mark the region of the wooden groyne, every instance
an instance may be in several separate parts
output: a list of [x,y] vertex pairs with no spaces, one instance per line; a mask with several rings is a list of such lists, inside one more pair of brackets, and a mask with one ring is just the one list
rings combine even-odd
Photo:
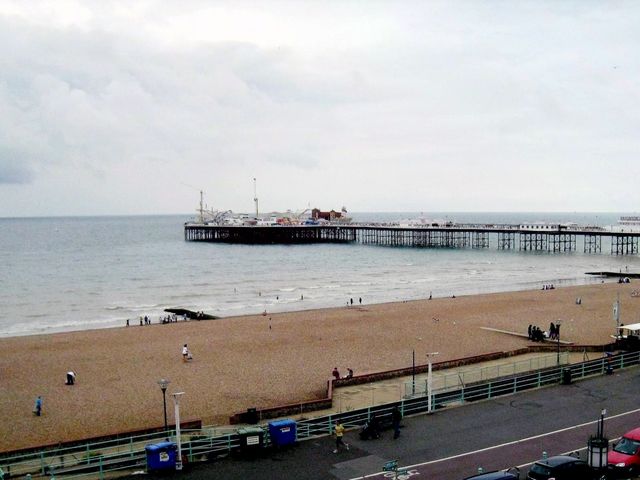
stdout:
[[555,230],[549,229],[542,231],[521,228],[517,225],[484,226],[478,225],[464,225],[429,227],[406,227],[357,224],[339,225],[247,226],[215,225],[188,223],[184,226],[185,241],[254,244],[354,243],[384,246],[424,247],[429,248],[490,248],[492,245],[501,250],[564,252],[576,251],[581,246],[584,253],[601,253],[603,238],[610,244],[610,253],[616,255],[638,255],[640,232],[611,232],[600,229],[587,227],[571,229],[559,227]]
[[626,271],[613,272],[611,271],[602,271],[598,272],[585,272],[585,274],[590,275],[605,277],[620,278],[628,277],[629,278],[640,278],[640,273],[634,273]]

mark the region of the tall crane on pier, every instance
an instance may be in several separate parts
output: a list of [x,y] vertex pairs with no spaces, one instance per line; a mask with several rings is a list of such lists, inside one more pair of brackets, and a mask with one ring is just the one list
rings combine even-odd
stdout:
[[256,217],[257,219],[259,215],[258,202],[256,186],[256,179],[255,177],[253,178],[254,184],[254,193],[255,211]]
[[200,194],[199,211],[199,223],[203,224],[204,222],[205,224],[204,216],[203,197],[203,190],[200,190]]

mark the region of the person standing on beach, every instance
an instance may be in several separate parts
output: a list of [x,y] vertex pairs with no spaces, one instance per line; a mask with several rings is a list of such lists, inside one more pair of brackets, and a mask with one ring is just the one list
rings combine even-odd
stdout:
[[42,410],[42,397],[40,396],[38,396],[35,401],[34,409],[33,411],[36,416],[41,416]]
[[187,344],[184,344],[182,351],[183,362],[187,362],[188,358],[189,352]]
[[336,440],[336,447],[332,453],[338,453],[340,446],[345,447],[348,451],[351,446],[343,441],[344,431],[345,429],[340,420],[336,420],[334,429]]

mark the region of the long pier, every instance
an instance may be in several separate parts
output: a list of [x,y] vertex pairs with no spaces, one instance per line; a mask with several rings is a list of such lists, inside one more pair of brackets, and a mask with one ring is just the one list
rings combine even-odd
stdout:
[[356,243],[371,245],[434,248],[489,248],[493,245],[496,249],[543,252],[575,252],[581,244],[584,253],[601,253],[604,238],[610,246],[610,253],[614,255],[638,255],[640,232],[614,232],[592,227],[565,228],[560,226],[555,229],[536,230],[515,225],[460,225],[435,227],[355,224],[335,225],[255,226],[239,226],[186,223],[184,227],[185,241],[253,244]]

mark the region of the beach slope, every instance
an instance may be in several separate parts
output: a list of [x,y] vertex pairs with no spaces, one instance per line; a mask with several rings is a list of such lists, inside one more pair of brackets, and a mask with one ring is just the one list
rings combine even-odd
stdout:
[[[350,366],[357,374],[411,366],[412,349],[418,364],[425,364],[427,352],[439,351],[438,361],[521,348],[531,344],[527,339],[482,329],[486,327],[525,333],[530,323],[547,330],[550,322],[561,322],[561,338],[579,344],[606,344],[615,328],[611,308],[619,293],[623,323],[634,323],[640,316],[640,299],[630,296],[636,285],[607,284],[527,291],[273,314],[237,317],[204,322],[194,321],[0,339],[0,405],[5,421],[0,424],[0,450],[3,451],[163,425],[162,394],[157,382],[162,377],[171,380],[167,393],[169,423],[173,422],[172,392],[185,391],[181,406],[182,419],[202,419],[203,424],[226,424],[230,415],[250,407],[265,407],[314,399],[325,395],[326,382],[335,366],[344,371]],[[36,395],[43,396],[43,415],[37,418],[32,412]],[[181,349],[186,342],[194,356],[193,362],[182,362]],[[75,386],[64,385],[66,371],[78,373]],[[582,305],[576,305],[576,297],[581,297]]]

